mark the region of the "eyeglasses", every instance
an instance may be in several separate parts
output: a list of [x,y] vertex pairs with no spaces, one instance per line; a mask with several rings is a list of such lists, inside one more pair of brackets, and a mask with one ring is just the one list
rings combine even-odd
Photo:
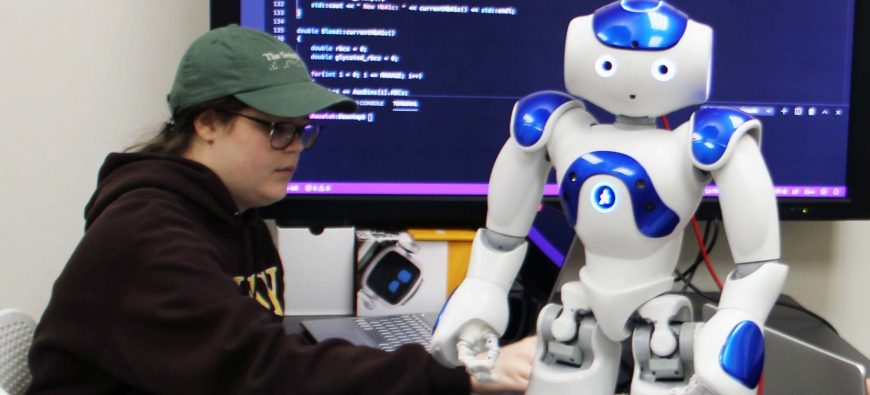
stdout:
[[289,121],[279,122],[273,122],[244,114],[223,110],[216,110],[223,113],[248,119],[256,123],[269,127],[270,144],[273,149],[280,150],[287,148],[297,137],[301,138],[303,149],[311,148],[315,143],[323,125],[311,124],[299,125]]

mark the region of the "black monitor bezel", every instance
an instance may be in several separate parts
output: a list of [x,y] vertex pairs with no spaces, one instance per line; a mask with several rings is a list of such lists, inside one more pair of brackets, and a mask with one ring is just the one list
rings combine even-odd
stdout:
[[[273,218],[283,225],[314,227],[349,226],[392,229],[412,227],[475,228],[485,225],[486,196],[435,196],[319,195],[289,195],[277,203],[259,210],[265,218]],[[870,175],[864,173],[870,166],[870,112],[859,109],[870,109],[870,50],[870,27],[860,21],[870,20],[870,4],[856,0],[856,7],[854,28],[853,58],[846,183],[849,197],[841,199],[777,198],[780,220],[859,220],[870,219]],[[238,0],[211,0],[211,28],[240,23],[240,7]],[[719,205],[715,198],[705,198],[696,214],[699,219],[708,219],[720,217]],[[558,207],[557,197],[547,196],[543,203]],[[856,132],[867,129],[868,133]]]

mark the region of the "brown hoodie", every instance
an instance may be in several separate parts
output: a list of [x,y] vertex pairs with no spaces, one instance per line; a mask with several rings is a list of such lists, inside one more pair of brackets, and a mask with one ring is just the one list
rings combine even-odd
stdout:
[[110,154],[101,169],[97,189],[86,208],[86,233],[53,287],[51,299],[38,326],[29,360],[33,376],[30,394],[379,394],[469,394],[469,379],[465,371],[441,367],[419,345],[405,346],[392,354],[335,340],[310,345],[297,335],[286,335],[281,323],[283,284],[280,260],[265,225],[253,209],[240,214],[220,179],[203,165],[181,158],[145,154]]

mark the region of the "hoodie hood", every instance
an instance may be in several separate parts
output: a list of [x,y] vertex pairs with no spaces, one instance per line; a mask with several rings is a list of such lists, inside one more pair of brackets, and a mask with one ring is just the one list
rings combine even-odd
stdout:
[[216,174],[205,166],[197,162],[179,157],[155,154],[135,153],[113,153],[108,155],[99,172],[96,190],[85,208],[86,230],[107,207],[125,193],[142,188],[154,188],[169,191],[184,197],[203,210],[219,223],[226,221],[232,223],[237,212],[236,206],[228,190]]

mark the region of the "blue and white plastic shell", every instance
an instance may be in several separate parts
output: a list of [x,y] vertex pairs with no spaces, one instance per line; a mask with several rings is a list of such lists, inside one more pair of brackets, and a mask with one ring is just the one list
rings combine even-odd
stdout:
[[[570,167],[561,183],[559,197],[569,221],[572,226],[576,223],[580,190],[587,179],[595,175],[609,175],[617,178],[625,185],[629,192],[635,221],[637,226],[641,233],[648,237],[655,238],[667,236],[673,232],[679,222],[679,216],[664,203],[656,191],[651,178],[642,165],[633,158],[622,153],[609,151],[599,151],[586,154],[577,159]],[[623,200],[614,195],[614,201]]]
[[724,371],[750,389],[757,387],[762,373],[765,355],[765,347],[763,334],[758,325],[751,321],[743,321],[736,325],[728,337],[722,349],[720,356],[720,362]]
[[554,91],[540,91],[525,96],[516,103],[511,124],[511,135],[520,146],[526,149],[536,148],[546,142],[548,129],[546,127],[547,123],[558,109],[566,103],[574,102],[581,106],[583,105],[573,97],[565,93]]
[[673,47],[679,42],[686,30],[689,19],[687,15],[662,1],[646,0],[621,0],[600,8],[594,13],[593,22],[593,29],[599,41],[608,46],[623,49],[646,50],[663,50]]
[[702,109],[695,113],[693,117],[693,127],[691,147],[693,161],[698,168],[708,171],[717,169],[726,161],[730,152],[729,148],[739,137],[748,132],[752,132],[754,137],[760,145],[761,124],[751,116],[737,109],[721,107],[711,107]]

